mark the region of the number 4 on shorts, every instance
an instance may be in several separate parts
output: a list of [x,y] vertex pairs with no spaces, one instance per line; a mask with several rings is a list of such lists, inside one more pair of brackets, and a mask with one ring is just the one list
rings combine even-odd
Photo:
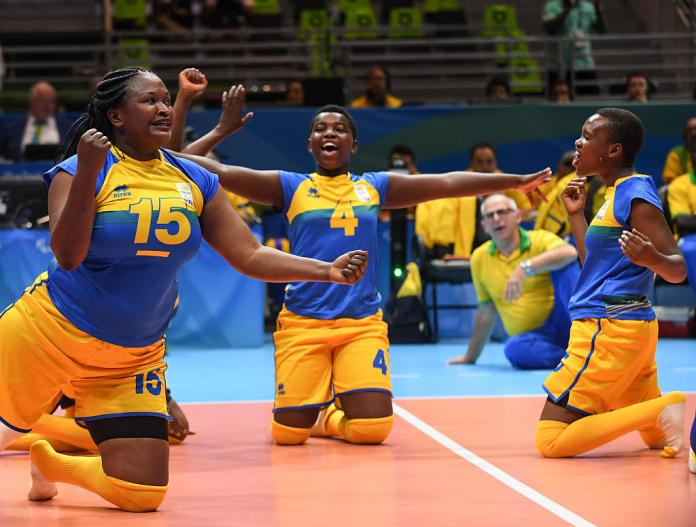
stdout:
[[373,367],[381,370],[382,374],[386,376],[387,370],[387,366],[386,362],[385,353],[383,349],[378,349],[377,353],[373,361]]

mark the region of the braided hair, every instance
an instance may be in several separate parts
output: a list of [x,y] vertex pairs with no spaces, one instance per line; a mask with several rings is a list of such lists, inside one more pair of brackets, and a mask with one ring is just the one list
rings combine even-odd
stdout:
[[98,84],[94,93],[87,107],[87,111],[81,115],[74,121],[62,142],[56,154],[56,162],[59,162],[77,153],[77,147],[82,136],[87,130],[94,128],[105,135],[113,141],[113,127],[107,115],[107,110],[120,106],[128,92],[130,81],[138,75],[145,73],[153,73],[149,70],[138,67],[128,67],[111,71],[104,76]]

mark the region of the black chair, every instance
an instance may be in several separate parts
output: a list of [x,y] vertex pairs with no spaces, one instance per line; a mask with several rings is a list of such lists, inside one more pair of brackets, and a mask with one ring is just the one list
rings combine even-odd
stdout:
[[[413,239],[413,250],[414,258],[420,270],[423,287],[423,302],[427,311],[433,309],[433,324],[431,338],[432,342],[437,342],[439,338],[439,329],[438,310],[467,309],[476,309],[478,304],[438,304],[437,295],[437,283],[445,283],[458,285],[472,282],[470,260],[457,259],[453,260],[444,260],[425,247],[422,237],[416,235]],[[429,284],[431,292],[431,303],[427,298],[426,288]]]

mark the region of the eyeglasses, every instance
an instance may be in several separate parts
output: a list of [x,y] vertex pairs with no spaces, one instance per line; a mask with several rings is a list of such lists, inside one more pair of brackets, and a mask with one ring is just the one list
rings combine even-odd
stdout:
[[497,210],[487,213],[483,213],[482,215],[484,219],[489,220],[493,219],[494,218],[496,214],[497,215],[502,218],[513,212],[514,212],[514,210],[510,208],[505,208],[507,209],[501,209]]

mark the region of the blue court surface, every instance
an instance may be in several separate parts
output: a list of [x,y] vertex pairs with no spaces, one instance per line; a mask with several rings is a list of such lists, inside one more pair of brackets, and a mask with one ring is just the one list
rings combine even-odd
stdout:
[[[434,398],[438,397],[543,395],[541,384],[548,372],[539,370],[526,371],[514,370],[503,355],[503,343],[489,343],[475,366],[446,366],[446,360],[465,353],[468,339],[453,339],[434,344],[406,345],[393,345],[390,350],[394,398]],[[269,336],[264,346],[256,348],[222,349],[169,348],[167,379],[175,398],[181,402],[272,401],[274,392],[273,346]],[[663,391],[679,390],[696,393],[696,339],[661,339],[658,345],[657,360],[660,386]]]

